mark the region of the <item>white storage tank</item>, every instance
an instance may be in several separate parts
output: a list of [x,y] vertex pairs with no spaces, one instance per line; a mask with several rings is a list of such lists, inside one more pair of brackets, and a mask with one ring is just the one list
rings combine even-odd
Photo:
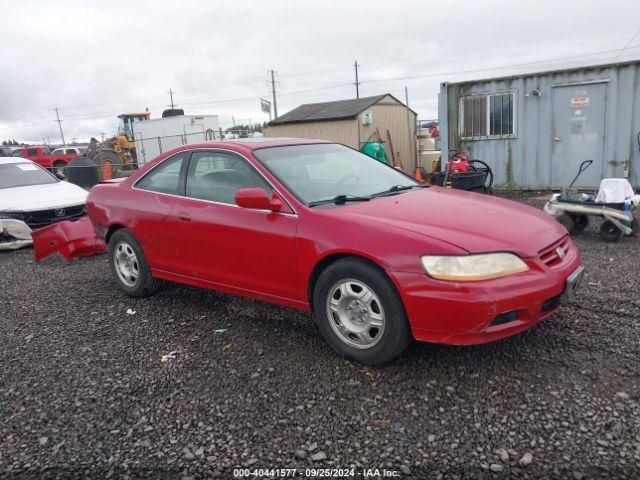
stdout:
[[147,163],[166,151],[182,145],[197,143],[219,139],[220,135],[218,115],[178,115],[141,121],[134,124],[133,131],[136,144],[137,162],[141,165]]

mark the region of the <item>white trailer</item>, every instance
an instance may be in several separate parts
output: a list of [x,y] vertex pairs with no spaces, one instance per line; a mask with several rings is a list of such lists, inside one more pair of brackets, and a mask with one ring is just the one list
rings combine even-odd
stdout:
[[133,128],[138,164],[142,165],[152,160],[163,153],[178,146],[214,140],[220,138],[218,115],[181,115],[147,120],[134,123]]

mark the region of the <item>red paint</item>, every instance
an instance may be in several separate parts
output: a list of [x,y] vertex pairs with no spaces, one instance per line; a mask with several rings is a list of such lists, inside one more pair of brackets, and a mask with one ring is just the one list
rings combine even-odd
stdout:
[[[104,238],[110,228],[127,227],[139,239],[154,275],[164,279],[256,298],[310,311],[308,288],[313,269],[329,255],[358,255],[378,264],[394,283],[403,301],[415,339],[456,344],[482,343],[512,335],[539,322],[553,313],[555,308],[545,313],[540,312],[543,302],[562,293],[567,278],[580,264],[578,252],[568,238],[569,249],[565,259],[551,267],[539,260],[542,251],[567,236],[566,230],[542,212],[512,201],[461,191],[434,187],[332,208],[310,208],[300,202],[253,157],[252,150],[263,147],[320,142],[305,140],[287,140],[277,142],[214,142],[180,147],[163,155],[122,181],[100,184],[92,189],[87,202],[89,214],[98,236]],[[237,192],[238,202],[252,209],[133,189],[132,185],[158,162],[182,150],[217,148],[234,152],[247,158],[280,193],[269,199],[250,188]],[[529,265],[530,271],[493,280],[465,283],[438,281],[426,276],[419,257],[426,254],[464,254],[496,251],[514,252]],[[506,324],[490,327],[489,323],[499,313],[517,310],[518,318]]]
[[[14,157],[18,156],[32,161],[45,168],[51,168],[58,163],[63,163],[66,165],[80,155],[76,154],[71,154],[51,155],[48,148],[39,146],[37,147],[25,147],[14,151],[13,155]],[[20,154],[15,153],[20,151]]]
[[35,260],[39,261],[46,257],[55,253],[59,253],[67,260],[78,257],[94,255],[105,251],[105,246],[104,242],[96,237],[90,221],[88,217],[84,217],[76,221],[65,221],[56,223],[36,230],[32,232]]

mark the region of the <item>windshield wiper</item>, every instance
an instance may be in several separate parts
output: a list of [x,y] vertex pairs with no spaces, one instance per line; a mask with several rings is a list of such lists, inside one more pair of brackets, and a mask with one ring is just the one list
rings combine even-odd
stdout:
[[334,203],[337,204],[342,204],[348,202],[352,202],[369,201],[372,197],[358,196],[354,196],[341,194],[329,199],[319,200],[311,202],[307,206],[312,207],[319,205]]
[[424,188],[428,185],[394,185],[388,189],[374,194],[373,193],[372,197],[376,197],[388,195],[415,188]]

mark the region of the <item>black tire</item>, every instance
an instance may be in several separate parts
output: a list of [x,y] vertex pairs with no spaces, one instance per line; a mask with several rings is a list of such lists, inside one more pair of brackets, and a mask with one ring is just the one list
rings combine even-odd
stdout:
[[494,177],[493,172],[489,165],[485,162],[477,159],[470,160],[472,171],[484,172],[486,176],[484,185],[481,193],[485,193],[492,194],[492,186],[494,181]]
[[111,150],[104,150],[97,153],[93,158],[94,163],[98,166],[100,181],[105,180],[105,165],[109,163],[110,171],[110,178],[117,178],[120,176],[124,166],[122,159],[117,153]]
[[613,242],[618,241],[622,236],[623,232],[612,222],[606,219],[601,225],[599,231],[600,238],[606,241]]
[[[112,274],[120,290],[132,297],[142,297],[155,294],[163,285],[163,281],[153,277],[142,248],[133,234],[128,230],[123,228],[115,232],[109,240],[108,247],[108,251],[109,263]],[[129,277],[130,281],[128,285],[119,271],[117,256],[121,251],[121,247],[125,249],[130,249],[135,255],[137,276],[135,281],[130,280],[134,277]]]
[[67,171],[67,165],[64,161],[59,161],[54,163],[52,168],[53,172],[58,178],[62,179],[66,178],[67,174],[66,169]]
[[571,214],[574,223],[574,227],[572,233],[581,233],[588,227],[589,223],[589,219],[587,215],[581,214]]
[[[318,326],[324,338],[337,353],[346,358],[363,364],[374,365],[389,362],[402,353],[408,346],[412,340],[412,336],[402,301],[393,284],[380,269],[364,260],[354,257],[348,257],[339,260],[328,266],[320,275],[316,283],[313,293],[313,303]],[[341,323],[334,314],[329,315],[327,305],[330,301],[329,296],[336,285],[343,281],[360,282],[370,289],[380,301],[380,305],[384,318],[384,327],[374,345],[364,348],[357,348],[348,344],[347,340],[343,340],[334,329]],[[333,328],[330,322],[334,322]]]
[[556,217],[556,219],[561,225],[565,227],[569,234],[573,233],[575,229],[575,223],[573,217],[565,213],[562,214]]

